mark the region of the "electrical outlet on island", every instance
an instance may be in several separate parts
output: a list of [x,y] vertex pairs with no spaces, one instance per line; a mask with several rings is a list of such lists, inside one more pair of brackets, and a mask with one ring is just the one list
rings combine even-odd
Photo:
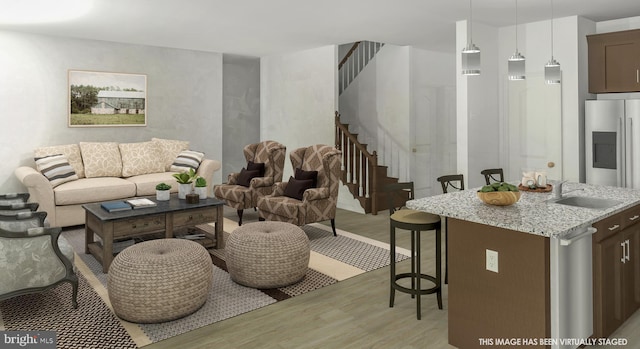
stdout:
[[498,273],[498,252],[492,250],[486,249],[486,270]]

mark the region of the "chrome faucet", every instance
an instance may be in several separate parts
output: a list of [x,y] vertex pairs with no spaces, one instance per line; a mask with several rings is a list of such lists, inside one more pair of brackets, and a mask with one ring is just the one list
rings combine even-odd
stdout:
[[555,184],[554,191],[553,199],[557,199],[558,200],[563,198],[563,194],[565,194],[576,191],[580,190],[584,190],[584,188],[580,188],[567,191],[563,193],[563,184],[569,181],[565,180],[563,181],[559,181]]
[[553,197],[555,199],[561,199],[563,194],[563,184],[567,182],[566,180],[562,181],[559,181],[555,183]]

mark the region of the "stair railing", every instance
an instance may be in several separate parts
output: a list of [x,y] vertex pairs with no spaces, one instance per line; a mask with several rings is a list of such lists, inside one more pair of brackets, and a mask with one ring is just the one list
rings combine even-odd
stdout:
[[358,141],[357,136],[350,132],[347,125],[340,122],[340,115],[336,110],[335,117],[335,146],[342,151],[343,174],[342,179],[345,184],[355,186],[359,196],[369,198],[371,202],[371,214],[377,214],[378,210],[378,174],[378,157],[376,151],[370,154],[366,147]]
[[339,93],[341,94],[376,54],[384,44],[370,41],[356,41],[338,65],[339,75]]

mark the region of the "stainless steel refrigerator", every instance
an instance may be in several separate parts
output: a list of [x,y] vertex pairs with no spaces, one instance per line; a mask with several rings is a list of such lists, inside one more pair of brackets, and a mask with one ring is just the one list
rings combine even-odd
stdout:
[[591,184],[604,185],[633,188],[640,188],[640,99],[630,99],[626,100],[586,100],[585,105],[585,127],[586,183]]

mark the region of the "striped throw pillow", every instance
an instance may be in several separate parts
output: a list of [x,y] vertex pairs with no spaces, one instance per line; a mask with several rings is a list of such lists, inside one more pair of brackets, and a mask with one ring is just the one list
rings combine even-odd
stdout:
[[186,172],[192,169],[197,170],[201,162],[204,157],[204,153],[196,151],[189,150],[185,150],[180,152],[174,161],[171,167],[171,172]]
[[63,183],[79,179],[73,168],[69,163],[67,157],[61,154],[57,154],[38,158],[35,159],[37,169],[48,179],[53,187],[55,187]]

